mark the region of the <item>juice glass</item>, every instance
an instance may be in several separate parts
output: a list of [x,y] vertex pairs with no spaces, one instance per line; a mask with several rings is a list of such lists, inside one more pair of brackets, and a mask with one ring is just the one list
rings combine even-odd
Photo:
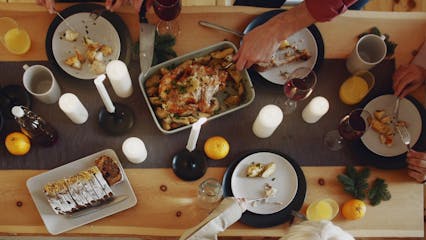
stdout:
[[0,17],[0,41],[3,45],[10,53],[19,55],[24,54],[30,50],[31,44],[31,40],[29,35],[27,31],[20,27],[17,22],[13,19],[8,17]]
[[318,221],[323,220],[332,220],[337,215],[339,211],[339,207],[337,203],[333,199],[327,198],[326,199],[322,199],[312,203],[308,206],[306,213],[306,216],[308,220]]
[[339,92],[339,96],[342,102],[348,105],[353,105],[359,103],[369,92],[373,87],[375,83],[375,77],[371,72],[367,71],[360,71],[351,76],[343,82],[343,83],[340,87]]

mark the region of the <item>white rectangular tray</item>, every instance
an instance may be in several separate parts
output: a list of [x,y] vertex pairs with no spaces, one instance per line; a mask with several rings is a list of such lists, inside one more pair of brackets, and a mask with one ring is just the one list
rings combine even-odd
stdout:
[[[116,154],[112,149],[107,149],[96,153],[51,170],[36,176],[32,177],[27,180],[27,187],[43,221],[49,233],[56,235],[70,230],[86,224],[108,216],[135,206],[137,202],[136,196]],[[96,159],[103,155],[109,156],[119,165],[122,175],[122,181],[110,187],[115,195],[115,196],[126,195],[129,197],[121,202],[104,207],[100,207],[99,210],[79,217],[72,217],[55,214],[48,202],[43,190],[43,186],[49,182],[52,182],[70,176],[95,165],[94,163]]]

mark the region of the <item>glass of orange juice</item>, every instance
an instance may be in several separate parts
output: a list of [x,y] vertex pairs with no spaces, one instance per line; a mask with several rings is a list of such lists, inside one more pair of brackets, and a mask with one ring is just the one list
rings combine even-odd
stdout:
[[24,54],[30,50],[31,44],[31,40],[29,35],[27,31],[18,25],[18,23],[13,19],[9,17],[0,17],[0,41],[7,50],[11,53],[19,55]]
[[316,221],[325,220],[331,220],[335,218],[339,211],[339,207],[337,203],[337,202],[332,199],[328,198],[326,198],[314,202],[309,205],[306,211],[306,216],[308,220]]
[[362,71],[354,74],[344,81],[339,90],[339,96],[342,102],[348,105],[353,105],[359,103],[369,92],[373,87],[375,83],[375,77],[371,72],[367,71]]

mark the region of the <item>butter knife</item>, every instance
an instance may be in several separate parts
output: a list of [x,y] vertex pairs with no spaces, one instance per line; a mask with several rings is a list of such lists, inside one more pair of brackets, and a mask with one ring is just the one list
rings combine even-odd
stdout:
[[235,35],[241,38],[245,35],[244,34],[240,32],[235,31],[225,27],[209,22],[205,21],[199,21],[199,24],[203,26],[211,28],[222,31],[230,33]]
[[139,15],[140,21],[140,25],[139,48],[139,52],[140,62],[141,74],[142,76],[147,73],[148,69],[151,67],[153,58],[154,51],[155,31],[155,26],[148,23],[148,19],[146,17],[146,2],[148,1],[143,1],[140,11]]
[[110,200],[97,206],[90,207],[76,212],[75,213],[67,214],[66,216],[73,218],[77,218],[88,215],[101,210],[103,209],[119,203],[127,199],[128,199],[128,195],[121,195],[114,197]]
[[397,95],[397,98],[394,105],[393,112],[393,118],[394,124],[397,124],[399,115],[399,107],[400,103],[400,99]]

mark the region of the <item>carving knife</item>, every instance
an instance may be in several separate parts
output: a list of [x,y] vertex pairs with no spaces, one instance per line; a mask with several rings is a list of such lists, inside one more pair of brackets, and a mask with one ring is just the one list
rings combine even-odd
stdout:
[[148,71],[152,64],[154,50],[155,32],[155,26],[148,23],[148,19],[146,17],[146,0],[142,4],[139,15],[140,21],[140,25],[139,48],[139,52],[141,72],[142,76]]

